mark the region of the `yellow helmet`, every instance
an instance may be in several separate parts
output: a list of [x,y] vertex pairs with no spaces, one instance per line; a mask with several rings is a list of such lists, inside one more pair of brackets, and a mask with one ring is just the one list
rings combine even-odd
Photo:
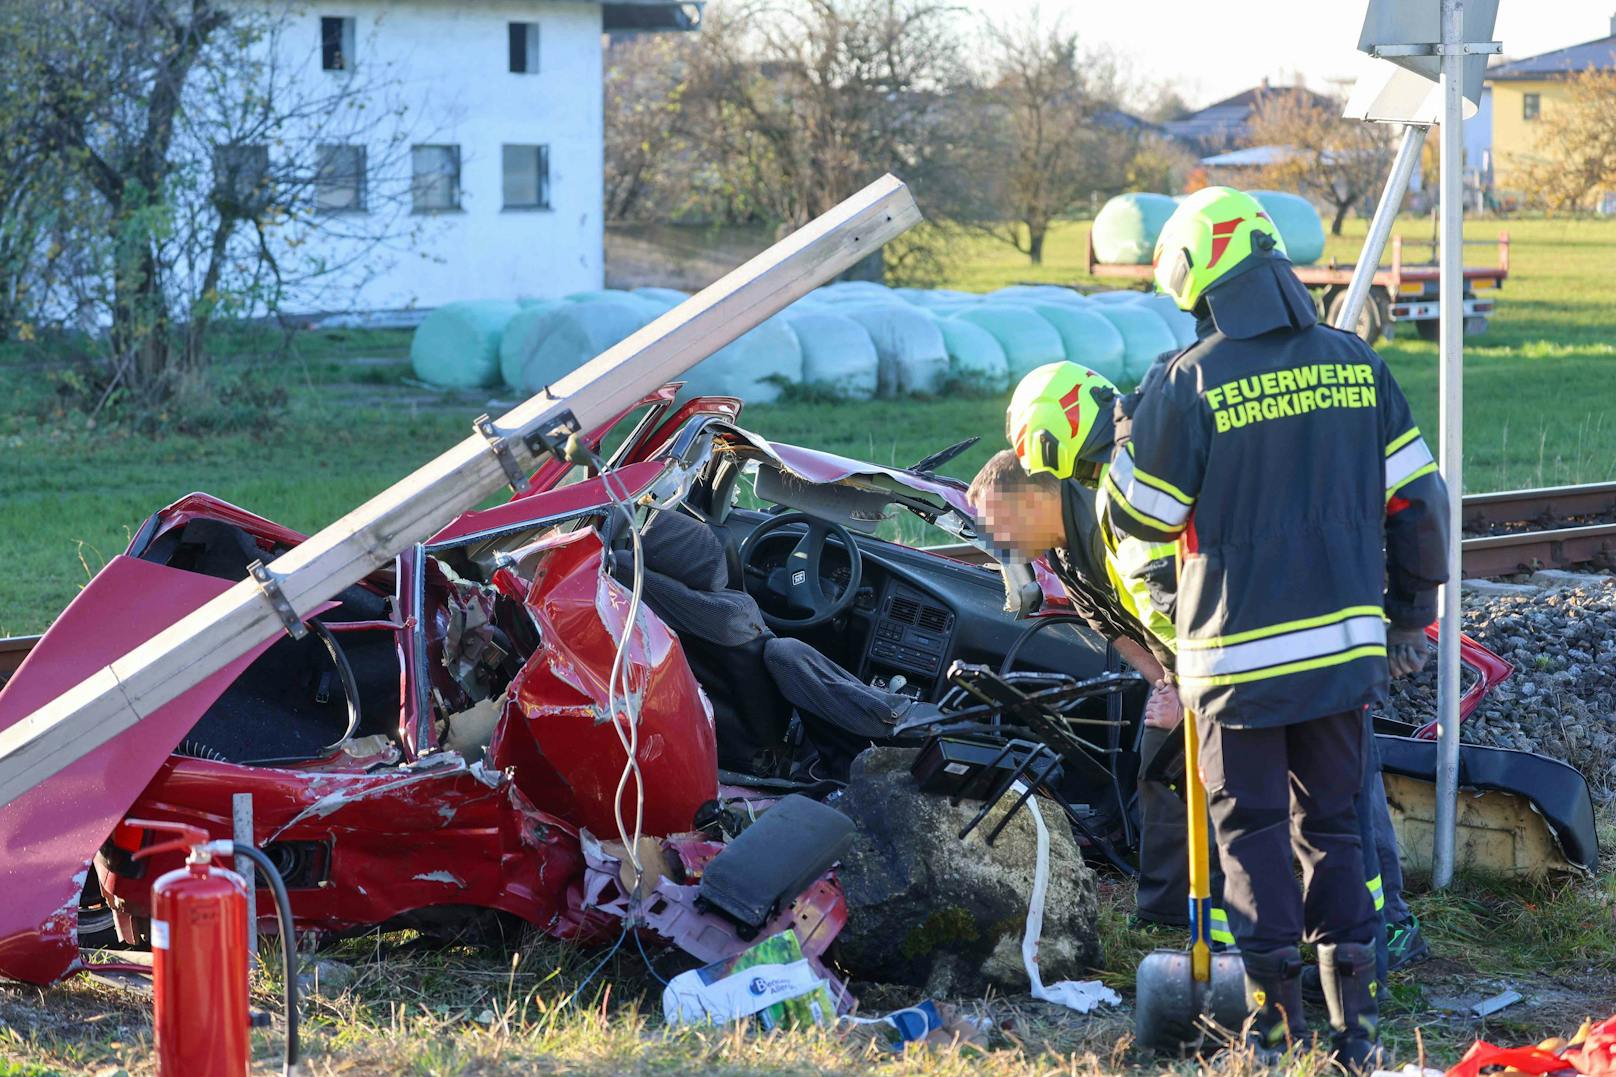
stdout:
[[1006,413],[1006,434],[1023,468],[1030,474],[1047,473],[1061,479],[1074,477],[1091,483],[1097,480],[1101,469],[1108,460],[1112,446],[1114,385],[1107,378],[1088,368],[1072,362],[1058,362],[1041,366],[1028,373],[1017,385]]
[[1279,231],[1253,196],[1229,187],[1208,187],[1186,197],[1164,226],[1156,243],[1153,260],[1155,282],[1160,290],[1172,297],[1181,310],[1192,311],[1207,289],[1249,264],[1252,257],[1274,255],[1289,258]]

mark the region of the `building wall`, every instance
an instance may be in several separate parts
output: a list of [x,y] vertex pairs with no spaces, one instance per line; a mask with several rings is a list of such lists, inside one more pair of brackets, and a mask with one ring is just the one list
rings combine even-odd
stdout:
[[1548,115],[1565,93],[1564,85],[1556,81],[1511,81],[1492,83],[1493,114],[1494,189],[1504,193],[1520,193],[1526,188],[1522,170],[1537,151],[1537,129],[1541,120],[1531,121],[1524,119],[1524,97],[1530,93],[1540,94],[1540,116]]
[[[418,215],[407,210],[387,227],[395,234],[388,243],[368,248],[362,264],[323,289],[317,306],[327,310],[376,310],[435,305],[462,299],[556,296],[603,285],[603,102],[601,5],[563,0],[339,0],[294,7],[275,47],[290,64],[305,64],[305,79],[341,79],[349,75],[319,69],[321,16],[355,18],[354,76],[377,88],[368,108],[400,108],[403,142],[461,146],[461,209]],[[550,209],[503,209],[502,145],[536,144],[549,146]],[[508,71],[508,22],[537,22],[540,26],[540,73],[520,74]],[[368,146],[374,171],[384,158],[394,163],[393,175],[370,174],[369,187],[407,191],[409,153],[400,147]],[[360,241],[339,239],[311,231],[308,251],[340,260]]]

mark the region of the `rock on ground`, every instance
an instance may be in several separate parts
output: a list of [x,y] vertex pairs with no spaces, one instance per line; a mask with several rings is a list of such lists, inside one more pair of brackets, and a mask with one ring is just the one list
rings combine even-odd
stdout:
[[[1009,795],[962,843],[956,835],[981,807],[976,801],[951,806],[948,797],[921,794],[910,773],[916,750],[872,747],[855,759],[847,788],[833,803],[857,825],[857,837],[838,874],[849,902],[849,922],[839,937],[839,962],[859,978],[916,986],[932,997],[981,995],[989,986],[1020,993],[1028,989],[1020,951],[1035,869],[1036,829],[1028,809],[1020,810],[990,847],[984,839],[1015,798]],[[1084,861],[1059,806],[1046,799],[1040,805],[1050,836],[1050,874],[1038,957],[1044,982],[1081,978],[1100,961],[1096,879]]]
[[[1464,594],[1463,621],[1466,633],[1513,664],[1517,671],[1488,695],[1462,729],[1462,740],[1545,754],[1575,765],[1587,778],[1597,798],[1616,796],[1616,628],[1616,576],[1566,587],[1519,594]],[[1436,673],[1434,660],[1419,677],[1394,682],[1389,711],[1405,721],[1422,722],[1435,714]]]

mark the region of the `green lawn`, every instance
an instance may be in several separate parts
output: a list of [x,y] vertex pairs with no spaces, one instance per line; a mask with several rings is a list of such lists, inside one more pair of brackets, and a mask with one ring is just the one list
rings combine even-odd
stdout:
[[[407,333],[332,333],[307,335],[292,357],[255,368],[262,380],[286,389],[290,403],[270,419],[222,409],[226,433],[151,437],[115,427],[87,430],[81,417],[51,414],[42,384],[52,360],[42,352],[12,349],[0,358],[0,388],[12,402],[0,425],[0,634],[39,631],[152,510],[191,490],[203,489],[305,531],[319,527],[450,445],[488,403],[488,394],[448,398],[406,385]],[[1512,221],[1514,268],[1489,335],[1474,341],[1466,362],[1467,491],[1616,478],[1616,392],[1609,379],[1616,362],[1616,309],[1607,290],[1616,264],[1616,222]],[[852,404],[794,403],[748,409],[744,420],[764,434],[888,463],[908,464],[961,437],[980,433],[984,441],[946,469],[966,477],[999,445],[1002,399],[960,399]],[[1070,224],[1052,233],[1044,266],[1034,267],[1009,247],[987,239],[971,240],[954,251],[951,285],[977,290],[1036,280],[1098,286],[1081,274],[1087,224]],[[1413,338],[1382,345],[1432,442],[1437,430],[1434,346]],[[1349,222],[1349,235],[1333,242],[1331,254],[1350,261],[1362,236],[1363,222]],[[1471,238],[1492,238],[1501,226],[1481,221],[1470,226]],[[1411,236],[1428,235],[1428,222],[1409,220],[1402,229]],[[235,353],[222,362],[228,379],[245,360]],[[1492,257],[1491,248],[1471,248],[1472,258]]]
[[[11,403],[0,415],[0,635],[41,630],[151,510],[198,488],[298,528],[315,530],[466,434],[471,417],[490,408],[488,394],[444,396],[408,385],[406,333],[325,333],[300,339],[298,354],[259,371],[289,402],[267,417],[224,405],[213,419],[231,432],[149,437],[110,423],[88,430],[81,416],[52,412],[45,376],[56,361],[39,349],[0,352],[0,389]],[[499,955],[402,949],[393,936],[347,943],[337,955],[358,967],[361,979],[350,992],[307,1004],[317,1072],[676,1072],[1097,1073],[1127,1067],[1125,1012],[1090,1020],[1051,1018],[1049,1009],[1014,998],[994,1003],[1003,1031],[988,1054],[962,1048],[892,1058],[822,1033],[765,1037],[709,1030],[668,1036],[640,1011],[656,1008],[657,990],[625,952],[607,972],[611,1000],[592,1013],[558,1009],[557,1001],[594,959],[548,942],[528,947],[516,967]],[[1467,376],[1467,490],[1616,478],[1616,431],[1604,417],[1616,402],[1606,374],[1616,360],[1616,310],[1605,289],[1616,264],[1616,222],[1513,223],[1515,268],[1490,335],[1471,348]],[[1582,1004],[1608,1006],[1612,886],[1608,856],[1600,884],[1578,884],[1559,893],[1470,883],[1446,894],[1415,897],[1442,960],[1393,983],[1387,1030],[1401,1063],[1417,1057],[1416,1030],[1445,1065],[1478,1030],[1511,1042],[1571,1031],[1584,1016]],[[82,978],[50,992],[0,986],[0,1074],[151,1070],[147,1003]],[[1002,398],[830,405],[803,403],[749,409],[744,420],[764,434],[886,462],[907,463],[971,433],[985,440],[947,470],[966,476],[999,444]],[[980,239],[958,252],[951,284],[977,290],[1036,280],[1094,286],[1080,275],[1085,226],[1072,224],[1052,235],[1047,264],[1035,269],[1009,248]],[[1543,997],[1576,983],[1563,1005],[1512,1008],[1481,1028],[1442,1022],[1424,996],[1457,992],[1475,980],[1519,984]],[[1434,346],[1402,339],[1383,347],[1433,441],[1436,429]],[[1108,976],[1123,981],[1140,949],[1179,938],[1130,932],[1124,925],[1125,895],[1112,888],[1105,922]],[[1350,261],[1363,226],[1355,221],[1332,252]],[[223,365],[225,380],[235,378],[250,349],[237,347]],[[258,1035],[260,1069],[267,1072],[275,1041]],[[273,980],[259,979],[257,1004],[271,1008]],[[1491,236],[1498,224],[1472,224],[1472,238]],[[1427,222],[1409,221],[1405,233],[1427,235]],[[644,997],[639,1010],[619,1003]]]

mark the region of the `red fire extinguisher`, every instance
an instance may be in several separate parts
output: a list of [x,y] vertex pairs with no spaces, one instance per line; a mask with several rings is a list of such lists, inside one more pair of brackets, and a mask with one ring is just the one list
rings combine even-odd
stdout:
[[246,884],[239,874],[212,864],[213,856],[245,855],[255,860],[275,894],[286,960],[287,1044],[286,1073],[297,1071],[295,947],[285,889],[271,862],[256,849],[227,840],[211,841],[203,829],[182,823],[129,819],[127,825],[179,836],[138,850],[135,860],[170,851],[187,851],[185,866],[161,876],[152,887],[153,905],[150,936],[153,955],[154,1020],[159,1072],[164,1077],[240,1077],[250,1070]]

